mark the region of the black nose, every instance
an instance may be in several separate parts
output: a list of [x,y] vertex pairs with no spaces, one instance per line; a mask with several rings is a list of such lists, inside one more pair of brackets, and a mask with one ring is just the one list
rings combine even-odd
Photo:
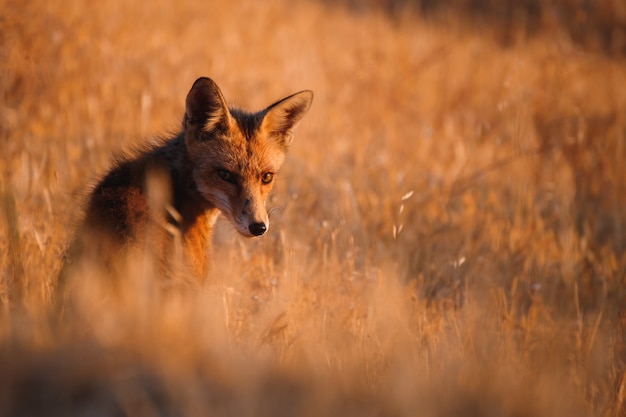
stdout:
[[254,236],[258,236],[262,235],[267,231],[267,227],[265,223],[261,222],[257,223],[253,223],[249,225],[249,230]]

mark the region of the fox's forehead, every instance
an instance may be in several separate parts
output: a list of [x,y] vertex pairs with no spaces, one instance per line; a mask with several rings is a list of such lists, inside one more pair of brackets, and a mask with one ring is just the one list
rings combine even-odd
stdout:
[[266,171],[270,171],[274,172],[278,171],[283,162],[285,157],[285,153],[281,146],[258,127],[253,130],[248,130],[251,126],[244,127],[239,125],[239,121],[236,118],[235,121],[227,133],[210,141],[213,155],[214,165],[219,165],[226,169],[238,172],[242,174],[249,173],[257,173]]
[[254,138],[259,133],[265,112],[261,111],[255,113],[251,113],[240,109],[231,107],[229,110],[230,114],[236,123],[238,129],[248,141]]

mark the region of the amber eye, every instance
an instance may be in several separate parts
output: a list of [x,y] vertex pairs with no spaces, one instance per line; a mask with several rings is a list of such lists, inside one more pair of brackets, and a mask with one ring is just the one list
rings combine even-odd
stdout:
[[272,182],[274,175],[274,174],[270,172],[266,172],[268,173],[263,174],[262,179],[262,183],[264,184],[268,184]]
[[227,170],[223,169],[219,169],[217,172],[218,176],[224,181],[235,184],[235,178],[233,174]]

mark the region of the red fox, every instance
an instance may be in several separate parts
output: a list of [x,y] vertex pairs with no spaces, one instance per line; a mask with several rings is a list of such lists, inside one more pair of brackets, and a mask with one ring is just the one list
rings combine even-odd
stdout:
[[247,237],[261,236],[267,232],[270,223],[265,203],[292,139],[295,127],[309,109],[313,99],[313,91],[307,90],[296,93],[274,103],[260,111],[252,113],[228,106],[219,88],[213,80],[203,77],[196,80],[187,96],[181,132],[158,146],[147,149],[133,157],[118,161],[93,189],[88,200],[76,252],[107,265],[127,254],[127,250],[139,244],[148,242],[155,252],[160,263],[168,263],[167,258],[172,252],[177,238],[189,268],[198,280],[203,281],[208,269],[208,252],[212,227],[219,213],[225,216],[240,234]]

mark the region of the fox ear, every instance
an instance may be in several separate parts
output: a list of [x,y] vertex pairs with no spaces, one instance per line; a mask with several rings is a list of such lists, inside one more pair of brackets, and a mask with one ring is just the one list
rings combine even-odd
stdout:
[[227,130],[231,122],[231,117],[225,100],[220,90],[215,82],[209,78],[205,77],[201,77],[195,81],[188,94],[186,100],[186,110],[183,122],[183,128],[188,129],[201,130],[207,132],[214,132]]
[[271,105],[265,110],[265,114],[262,123],[262,128],[270,134],[278,139],[283,146],[289,145],[293,137],[293,132],[298,123],[304,116],[309,109],[313,99],[313,92],[309,90],[305,90],[287,97]]

